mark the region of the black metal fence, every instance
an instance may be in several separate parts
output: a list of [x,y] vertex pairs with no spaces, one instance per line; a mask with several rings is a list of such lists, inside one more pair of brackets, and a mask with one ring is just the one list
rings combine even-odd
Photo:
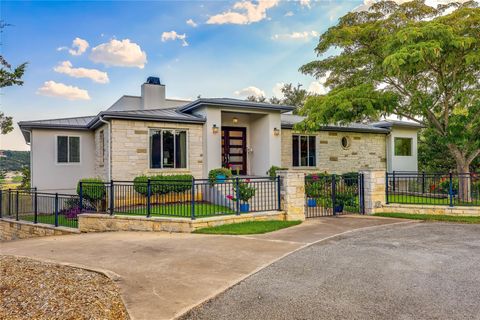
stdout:
[[80,212],[79,207],[79,197],[75,195],[39,192],[35,189],[10,189],[6,190],[0,190],[0,217],[11,218],[17,220],[29,221],[35,223],[40,223],[49,224],[57,227],[60,226],[75,228],[78,226],[77,216]]
[[391,173],[386,173],[386,203],[434,205],[463,206],[480,206],[480,177],[478,173],[436,173],[414,172],[400,172],[396,171]]
[[305,214],[307,218],[325,216],[330,216],[338,214],[358,213],[362,214],[365,212],[364,207],[364,178],[363,174],[357,173],[350,173],[342,175],[316,174],[307,175],[305,179],[306,207]]
[[142,215],[147,217],[156,216],[166,216],[187,217],[193,219],[212,216],[280,210],[280,177],[263,177],[241,178],[237,177],[213,181],[208,179],[176,180],[156,180],[150,179],[139,181],[112,181],[108,183],[88,182],[82,182],[79,186],[79,197],[82,201],[81,212],[108,212],[112,214]]

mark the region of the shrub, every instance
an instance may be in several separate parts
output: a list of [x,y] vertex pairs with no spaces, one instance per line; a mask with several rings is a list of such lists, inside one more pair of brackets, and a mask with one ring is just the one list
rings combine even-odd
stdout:
[[80,195],[80,182],[82,182],[82,197],[87,200],[92,202],[105,199],[106,194],[106,190],[105,183],[101,179],[95,178],[84,178],[79,181],[77,185],[77,194]]
[[277,174],[277,170],[285,170],[288,168],[284,168],[276,166],[271,166],[269,170],[265,173],[273,179],[276,178]]
[[188,174],[182,174],[180,175],[165,175],[147,176],[143,175],[134,178],[134,190],[138,193],[147,196],[148,190],[148,181],[150,178],[150,189],[151,195],[162,194],[167,194],[173,192],[177,193],[181,193],[189,190],[192,188],[192,184],[193,176]]
[[230,169],[226,168],[216,168],[218,169],[213,169],[209,171],[208,178],[210,182],[211,185],[215,184],[215,182],[218,174],[219,175],[225,175],[227,179],[232,177],[232,173]]

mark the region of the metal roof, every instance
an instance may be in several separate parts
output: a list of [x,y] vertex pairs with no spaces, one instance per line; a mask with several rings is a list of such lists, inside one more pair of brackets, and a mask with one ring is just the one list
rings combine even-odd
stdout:
[[88,129],[88,124],[97,116],[82,116],[84,117],[79,117],[63,118],[42,120],[26,121],[21,121],[17,124],[22,128],[55,128],[78,129]]
[[418,123],[409,121],[389,120],[383,120],[385,121],[381,121],[373,123],[371,125],[376,127],[385,128],[400,127],[404,128],[419,129],[423,128],[424,126]]
[[292,106],[274,104],[264,103],[244,100],[228,98],[200,98],[177,109],[181,112],[189,112],[194,110],[200,107],[206,106],[231,107],[238,107],[250,109],[273,110],[277,110],[283,112],[293,111],[296,108]]
[[[352,123],[345,125],[322,125],[318,131],[332,131],[368,133],[381,133],[386,134],[390,132],[390,130],[383,128],[377,127],[369,124],[357,123]],[[305,119],[305,117],[296,115],[282,114],[281,117],[281,124],[282,128],[288,129],[292,129],[294,125],[300,122]]]

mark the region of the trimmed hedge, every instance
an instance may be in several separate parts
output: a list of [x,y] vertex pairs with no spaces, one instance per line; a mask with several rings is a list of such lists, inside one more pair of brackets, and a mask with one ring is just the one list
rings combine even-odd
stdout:
[[140,176],[134,178],[134,190],[138,193],[147,196],[148,190],[148,181],[150,178],[150,189],[151,195],[159,195],[173,193],[180,193],[185,192],[191,189],[192,187],[193,176],[188,174],[183,174],[179,175],[162,175],[148,176],[144,175]]
[[80,182],[82,182],[82,195],[84,199],[91,201],[96,201],[100,200],[105,199],[106,193],[106,189],[105,182],[100,179],[96,178],[82,178],[77,184],[77,194],[80,195]]

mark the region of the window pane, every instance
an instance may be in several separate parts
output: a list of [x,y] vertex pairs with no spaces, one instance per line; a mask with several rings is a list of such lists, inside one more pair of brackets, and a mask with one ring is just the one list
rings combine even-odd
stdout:
[[162,130],[163,139],[162,137],[163,147],[163,154],[162,167],[165,168],[173,168],[174,166],[174,135],[172,131],[170,131],[164,130],[163,132]]
[[394,148],[395,156],[411,156],[412,151],[411,147],[412,143],[412,139],[410,138],[395,138],[394,141]]
[[68,137],[66,136],[58,136],[57,139],[57,162],[60,163],[67,163],[68,161]]
[[299,165],[299,136],[294,135],[293,137],[292,135],[292,164],[294,167],[298,167]]
[[156,131],[151,131],[150,140],[150,156],[151,158],[150,163],[150,167],[153,168],[161,168],[161,131],[158,131],[154,130]]
[[309,141],[308,148],[309,146],[308,155],[308,166],[316,166],[316,153],[315,136],[310,136],[308,137]]
[[300,164],[302,166],[307,166],[308,164],[308,155],[307,136],[301,136],[300,139],[300,153],[301,151]]
[[69,162],[76,163],[80,162],[80,138],[78,137],[69,137]]
[[186,162],[187,164],[186,158],[187,160],[187,152],[186,135],[187,137],[186,131],[176,131],[175,142],[175,167],[178,168],[185,168],[187,167]]
[[99,133],[99,139],[100,157],[100,164],[104,164],[105,152],[105,139],[104,132],[102,129]]

